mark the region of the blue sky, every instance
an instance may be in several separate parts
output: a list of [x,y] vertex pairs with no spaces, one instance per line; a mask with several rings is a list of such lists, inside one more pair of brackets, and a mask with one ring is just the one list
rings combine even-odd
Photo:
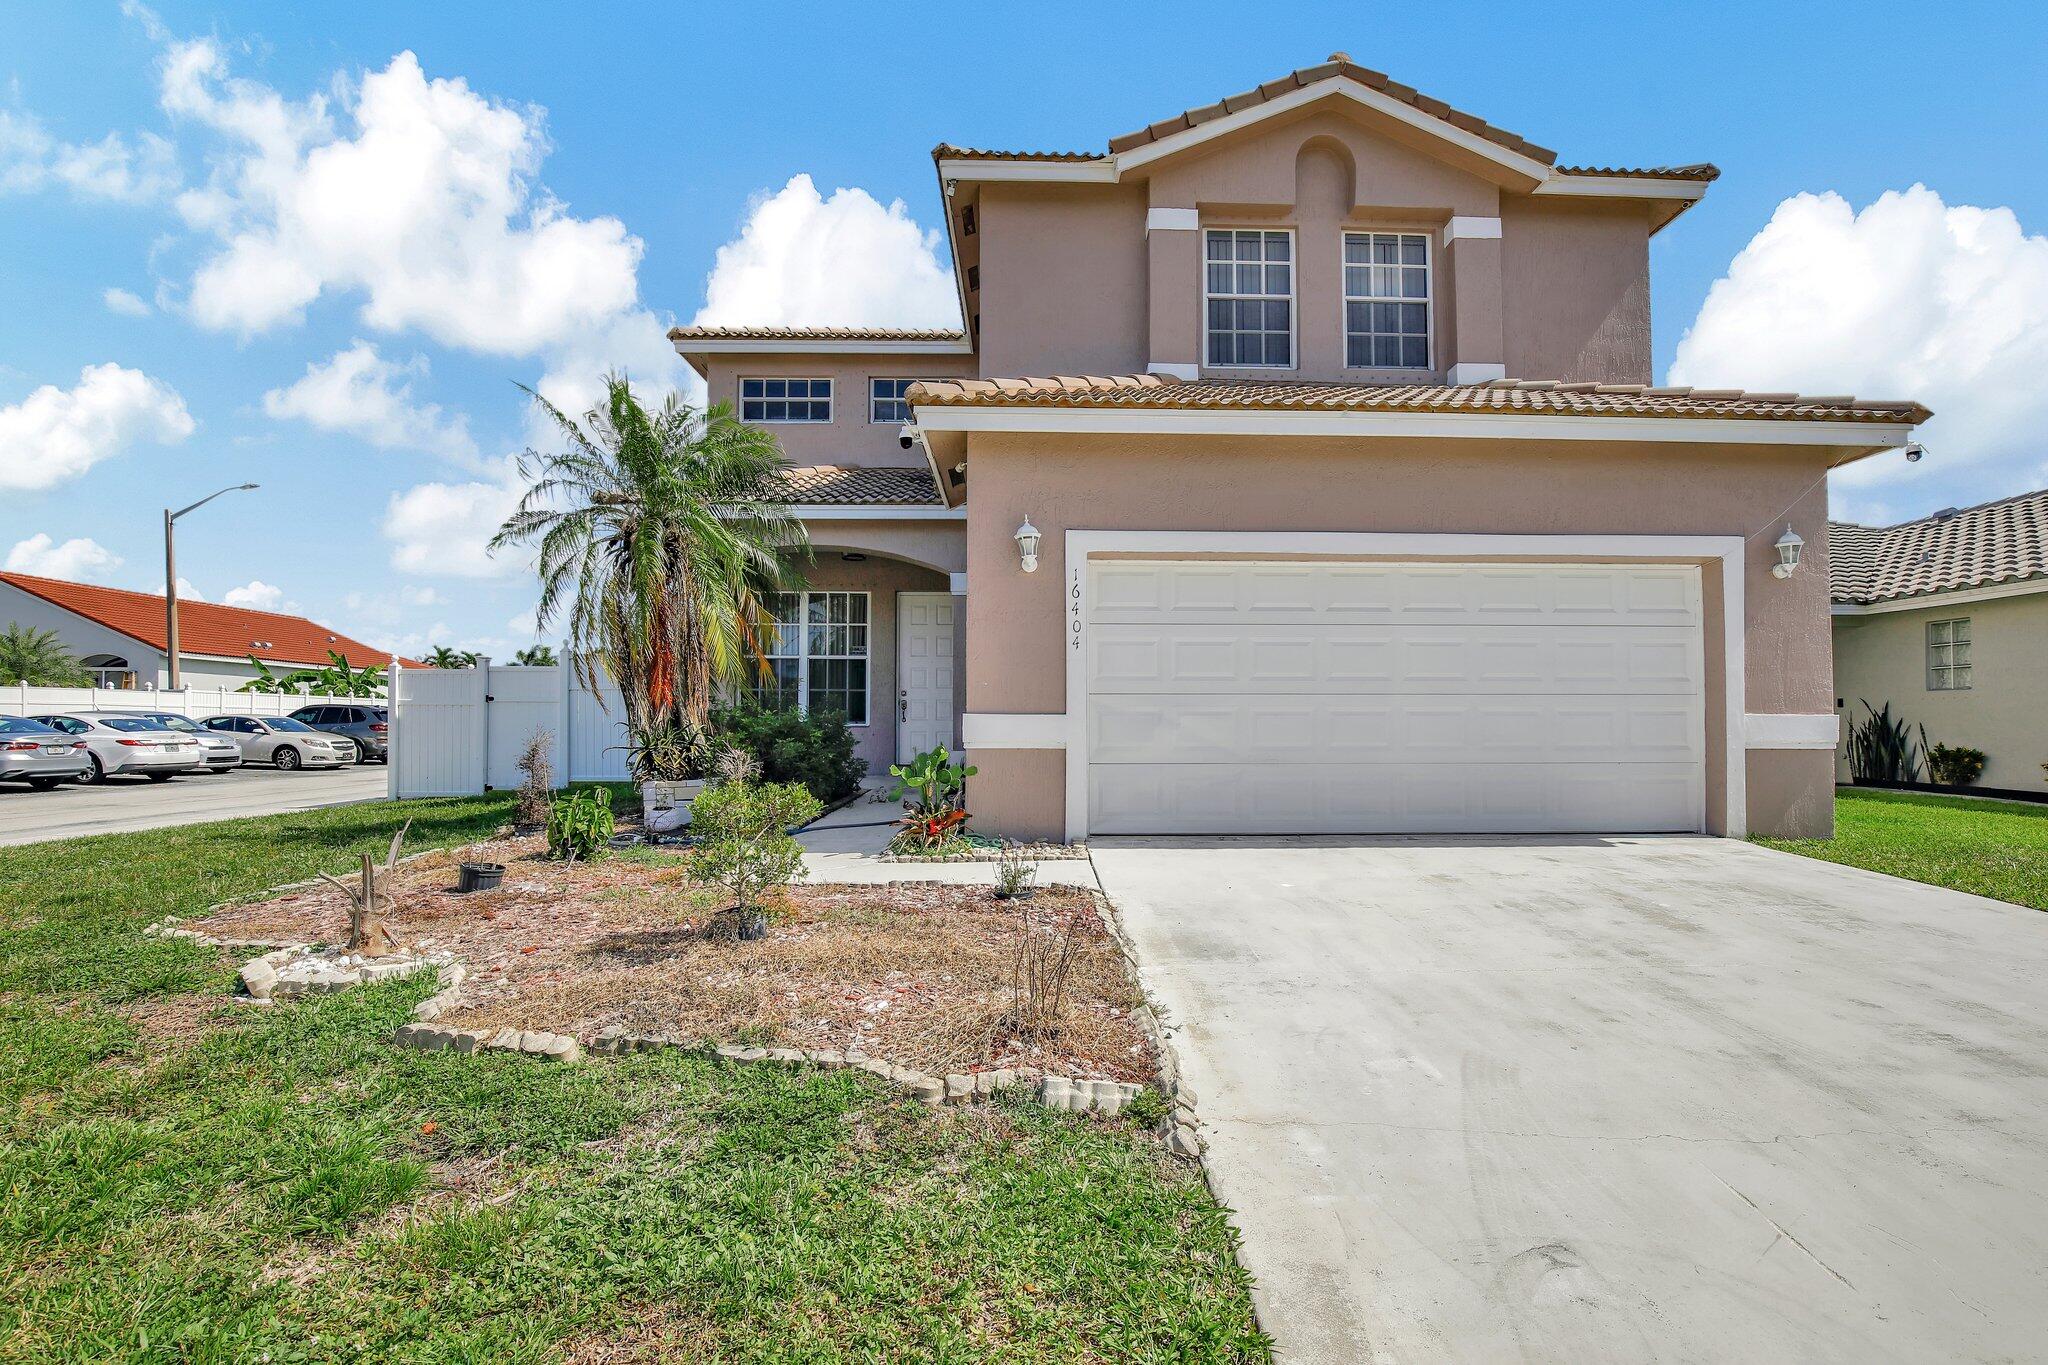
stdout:
[[[687,384],[658,331],[698,315],[719,267],[718,320],[920,322],[947,304],[923,231],[939,221],[928,149],[940,139],[995,147],[1099,149],[1110,136],[1316,61],[1335,49],[1587,164],[1717,161],[1725,173],[1706,200],[1653,242],[1656,369],[1689,382],[1923,398],[1939,411],[1922,465],[1874,464],[1838,481],[1837,505],[1864,519],[1900,518],[2048,483],[2048,403],[2029,391],[2048,354],[2048,137],[2040,91],[2048,18],[2022,6],[1555,5],[1440,9],[1405,27],[1392,10],[1355,6],[915,6],[730,5],[276,4],[7,4],[0,48],[0,561],[152,590],[160,586],[159,510],[236,481],[261,482],[182,524],[179,568],[200,594],[292,609],[408,651],[447,641],[504,653],[528,641],[529,580],[474,553],[476,531],[508,497],[504,460],[533,434],[517,380],[572,398],[609,363],[653,384]],[[415,159],[407,139],[422,126],[447,139],[446,155]],[[834,226],[838,256],[817,260],[818,225]],[[819,295],[819,273],[853,280]]]

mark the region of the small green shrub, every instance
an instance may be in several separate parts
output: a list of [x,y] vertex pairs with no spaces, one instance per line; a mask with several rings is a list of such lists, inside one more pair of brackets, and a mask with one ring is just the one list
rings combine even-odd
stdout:
[[603,787],[557,795],[549,809],[546,832],[548,857],[592,862],[608,850],[615,828],[610,791]]
[[1927,760],[1932,782],[1946,785],[1970,785],[1981,777],[1987,761],[1986,753],[1976,748],[1936,743],[1927,749]]
[[843,716],[833,711],[804,715],[792,708],[766,709],[751,705],[716,710],[712,718],[712,730],[718,741],[750,753],[760,762],[762,778],[769,783],[800,783],[820,802],[832,802],[855,791],[867,770],[866,762],[854,756],[855,739]]
[[1849,765],[1853,779],[1860,782],[1879,781],[1912,782],[1920,780],[1921,760],[1926,748],[1924,727],[1921,728],[1920,743],[1916,746],[1905,719],[1892,717],[1888,701],[1880,711],[1863,702],[1868,719],[1861,721],[1851,718],[1847,746]]
[[803,849],[787,831],[818,817],[822,803],[800,784],[729,782],[698,797],[692,805],[693,832],[698,842],[691,859],[691,875],[698,880],[717,884],[731,892],[744,937],[757,937],[759,907],[765,893],[803,874]]

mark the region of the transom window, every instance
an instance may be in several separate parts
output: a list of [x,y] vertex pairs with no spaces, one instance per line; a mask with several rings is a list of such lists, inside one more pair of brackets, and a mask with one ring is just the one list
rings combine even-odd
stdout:
[[1217,367],[1291,367],[1293,363],[1293,239],[1291,231],[1252,229],[1209,230],[1206,235],[1205,285],[1207,316],[1207,364]]
[[1968,617],[1930,622],[1926,626],[1928,680],[1928,690],[1968,690],[1972,687],[1971,644],[1971,623]]
[[900,424],[909,421],[911,416],[905,397],[908,388],[919,380],[913,378],[870,378],[870,422],[875,423]]
[[1415,233],[1348,232],[1343,235],[1346,367],[1427,369],[1430,362],[1429,307],[1429,247],[1427,235]]
[[839,711],[850,725],[863,726],[869,723],[869,594],[862,592],[773,593],[765,602],[773,630],[763,642],[771,677],[755,684],[756,699],[770,706],[795,706],[805,712]]
[[830,422],[832,418],[833,381],[829,378],[741,378],[741,420],[753,423],[783,423]]

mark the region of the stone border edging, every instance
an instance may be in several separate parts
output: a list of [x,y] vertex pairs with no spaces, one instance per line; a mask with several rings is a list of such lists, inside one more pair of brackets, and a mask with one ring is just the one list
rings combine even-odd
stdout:
[[[1004,860],[1005,850],[979,850],[965,854],[948,855],[895,854],[885,852],[874,856],[876,861],[885,863],[968,864],[993,864]],[[1072,862],[1089,861],[1090,855],[1085,844],[1050,846],[1054,851],[1017,851],[1026,862]]]
[[1172,1155],[1200,1163],[1206,1144],[1199,1134],[1195,1092],[1180,1076],[1179,1059],[1166,1030],[1144,989],[1136,948],[1123,925],[1113,900],[1103,891],[1106,922],[1119,947],[1128,980],[1146,1001],[1131,1015],[1152,1044],[1159,1061],[1160,1088],[1167,1100],[1167,1112],[1158,1129]]

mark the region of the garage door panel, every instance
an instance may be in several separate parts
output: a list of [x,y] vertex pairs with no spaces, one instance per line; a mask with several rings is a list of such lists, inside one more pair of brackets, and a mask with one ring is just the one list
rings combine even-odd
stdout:
[[1692,765],[1469,765],[1404,764],[1334,765],[1295,773],[1243,776],[1237,768],[1205,773],[1203,765],[1094,765],[1088,777],[1092,831],[1103,834],[1292,834],[1358,830],[1377,833],[1486,832],[1497,833],[1588,832],[1694,828],[1698,816],[1697,770]]
[[1088,724],[1090,762],[1095,765],[1184,763],[1270,765],[1331,765],[1357,761],[1428,760],[1450,763],[1593,761],[1615,763],[1698,762],[1703,744],[1693,710],[1681,701],[1652,695],[1584,697],[1562,696],[1498,698],[1481,695],[1445,695],[1361,697],[1240,693],[1188,697],[1169,694],[1107,694],[1091,697]]
[[1106,561],[1094,567],[1088,613],[1090,623],[1198,622],[1237,623],[1254,619],[1267,624],[1332,623],[1340,621],[1422,624],[1610,624],[1696,626],[1700,620],[1695,571],[1685,566],[1364,564]]
[[1698,633],[1681,627],[1481,626],[1329,626],[1313,631],[1298,625],[1205,622],[1188,624],[1103,623],[1090,628],[1086,642],[1090,693],[1174,691],[1187,696],[1207,691],[1398,692],[1423,690],[1464,692],[1657,691],[1689,693],[1697,690]]

